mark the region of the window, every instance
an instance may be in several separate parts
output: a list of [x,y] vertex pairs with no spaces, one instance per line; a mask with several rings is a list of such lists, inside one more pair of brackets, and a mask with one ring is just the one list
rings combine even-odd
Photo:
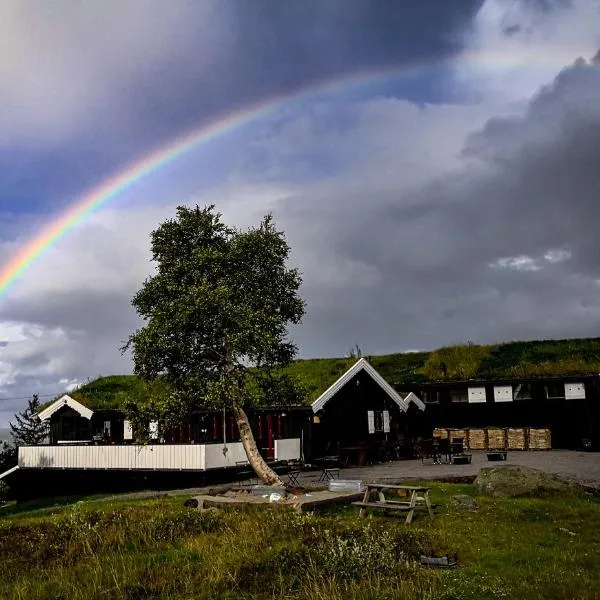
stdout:
[[450,399],[452,403],[467,403],[469,400],[468,388],[461,388],[457,389],[450,390]]
[[390,424],[389,413],[386,409],[382,411],[367,411],[368,425],[368,429],[369,433],[386,433],[390,431]]
[[422,399],[425,404],[439,404],[439,391],[423,390],[421,394]]
[[111,433],[111,422],[109,421],[104,421],[104,426],[103,430],[104,434],[106,437],[110,437]]
[[514,401],[528,400],[532,400],[532,393],[530,384],[519,384],[515,386],[514,395]]
[[565,387],[563,383],[551,383],[546,385],[546,396],[548,399],[559,398],[565,398]]

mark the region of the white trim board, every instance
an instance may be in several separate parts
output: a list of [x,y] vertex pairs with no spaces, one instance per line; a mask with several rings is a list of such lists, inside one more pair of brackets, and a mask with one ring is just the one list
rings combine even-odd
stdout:
[[415,404],[421,411],[425,410],[425,404],[414,392],[410,392],[409,394],[404,397],[404,402],[408,404],[411,402]]
[[379,373],[370,365],[366,359],[361,358],[341,376],[324,392],[310,405],[315,414],[324,408],[328,401],[346,384],[356,375],[361,371],[366,371],[371,377],[398,406],[405,413],[408,409],[409,403],[414,402],[422,411],[425,407],[424,403],[412,392],[404,400]]
[[64,395],[37,415],[43,421],[49,419],[53,414],[66,405],[86,419],[90,420],[93,414],[93,411],[83,405],[67,395]]
[[0,474],[0,480],[16,471],[17,469],[18,471],[19,467],[18,465],[14,467],[5,472]]

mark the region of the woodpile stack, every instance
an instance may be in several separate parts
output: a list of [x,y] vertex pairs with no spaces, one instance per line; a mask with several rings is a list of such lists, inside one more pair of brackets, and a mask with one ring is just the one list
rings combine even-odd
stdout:
[[468,444],[469,449],[474,450],[485,450],[487,447],[487,437],[485,429],[469,429]]
[[476,450],[486,450],[490,451],[499,450],[551,450],[551,431],[546,428],[512,428],[506,429],[494,427],[460,429],[438,428],[434,429],[433,436],[439,439],[452,439],[463,438],[465,449]]
[[525,450],[527,447],[527,439],[526,432],[525,428],[509,428],[507,432],[507,439],[508,449],[513,450]]
[[498,450],[505,449],[507,445],[506,435],[506,431],[504,429],[496,428],[487,428],[487,446],[489,450]]
[[549,429],[540,429],[530,428],[528,431],[528,448],[531,450],[547,450],[551,449],[551,433]]
[[462,439],[466,447],[468,444],[468,438],[469,430],[465,429],[452,429],[448,430],[449,436],[451,441],[455,439]]
[[433,437],[435,438],[444,439],[448,439],[448,430],[445,428],[435,428],[433,431]]

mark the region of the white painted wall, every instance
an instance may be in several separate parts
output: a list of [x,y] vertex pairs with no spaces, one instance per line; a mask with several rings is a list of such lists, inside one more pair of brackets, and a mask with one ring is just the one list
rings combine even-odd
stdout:
[[181,445],[131,445],[83,446],[28,446],[19,448],[18,464],[22,468],[77,469],[97,469],[182,470],[205,470],[205,445]]
[[[237,462],[247,462],[246,454],[241,442],[226,443],[227,453],[223,453],[223,443],[211,444],[179,444],[115,445],[25,446],[19,448],[18,465],[23,468],[74,469],[177,470],[203,470],[228,467],[235,467]],[[275,456],[281,460],[300,458],[300,440],[296,439],[276,440],[275,449]]]
[[242,442],[226,443],[227,453],[223,453],[224,444],[220,443],[210,444],[205,446],[205,468],[210,469],[228,467],[235,467],[238,462],[248,462]]
[[274,456],[276,460],[299,460],[301,457],[301,446],[299,438],[293,438],[289,439],[281,439],[275,440],[274,449]]

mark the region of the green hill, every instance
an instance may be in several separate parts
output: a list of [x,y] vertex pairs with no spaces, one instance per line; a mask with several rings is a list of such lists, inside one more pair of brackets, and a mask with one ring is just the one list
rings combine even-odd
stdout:
[[[414,352],[365,357],[391,385],[433,381],[556,376],[600,373],[600,338],[579,339],[512,342],[495,345],[482,345],[468,344],[442,348],[429,352]],[[162,394],[168,389],[165,383],[160,381],[149,384],[132,375],[120,375],[99,378],[81,387],[69,395],[91,408],[116,408],[124,406],[128,401],[136,402],[147,398],[151,394]],[[299,379],[307,390],[306,404],[312,402],[350,366],[351,362],[348,358],[299,359],[286,369],[293,376]]]

